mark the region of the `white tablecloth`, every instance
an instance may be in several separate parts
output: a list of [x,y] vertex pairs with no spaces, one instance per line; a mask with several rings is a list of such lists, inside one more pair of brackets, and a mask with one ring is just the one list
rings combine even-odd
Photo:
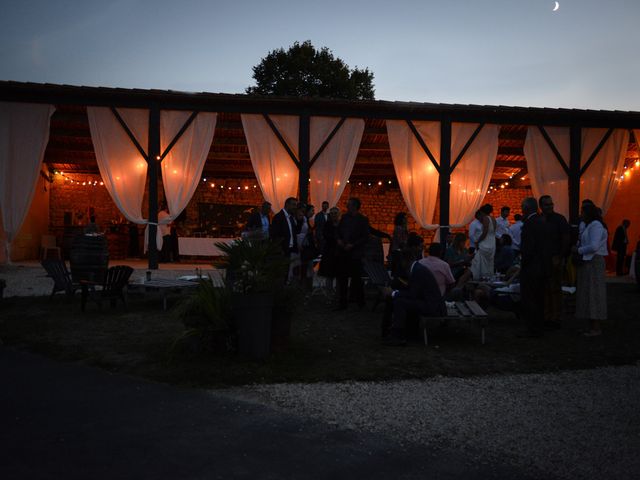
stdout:
[[235,238],[209,238],[187,237],[178,237],[179,247],[179,251],[180,255],[203,256],[220,256],[224,254],[214,244],[220,242],[228,243],[233,242]]

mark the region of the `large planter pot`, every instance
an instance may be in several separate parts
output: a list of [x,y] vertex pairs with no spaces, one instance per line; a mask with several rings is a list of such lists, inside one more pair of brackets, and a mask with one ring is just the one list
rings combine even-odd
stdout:
[[234,295],[232,303],[233,315],[236,321],[238,336],[238,349],[239,353],[253,359],[259,360],[267,357],[270,352],[273,297],[272,293],[252,293],[250,294],[240,294]]
[[293,314],[289,308],[281,306],[274,306],[272,311],[271,334],[271,348],[273,352],[281,352],[286,350],[288,346],[291,329],[291,323]]

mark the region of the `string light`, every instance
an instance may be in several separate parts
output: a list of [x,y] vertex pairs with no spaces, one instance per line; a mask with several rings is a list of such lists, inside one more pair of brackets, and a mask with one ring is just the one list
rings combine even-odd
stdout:
[[104,182],[101,180],[92,180],[88,179],[82,180],[77,180],[61,171],[54,170],[53,174],[63,178],[65,182],[73,185],[89,187],[98,186],[96,185],[104,186]]

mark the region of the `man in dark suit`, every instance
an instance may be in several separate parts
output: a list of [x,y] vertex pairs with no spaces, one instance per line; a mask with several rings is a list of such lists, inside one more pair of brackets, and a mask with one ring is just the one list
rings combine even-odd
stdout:
[[545,303],[544,326],[549,329],[559,329],[561,325],[563,306],[562,280],[564,273],[567,259],[570,253],[570,225],[562,214],[554,211],[554,203],[551,195],[542,195],[539,200],[539,207],[548,227],[550,248],[551,248],[551,274],[545,285]]
[[269,216],[271,209],[271,203],[265,201],[259,210],[256,209],[249,217],[245,231],[251,233],[261,232],[263,238],[269,238],[270,221]]
[[392,297],[393,312],[390,336],[384,337],[383,341],[386,345],[397,346],[406,344],[406,337],[407,317],[411,315],[438,316],[446,316],[446,306],[435,277],[428,268],[418,262],[416,253],[410,250],[404,250],[402,256],[402,262],[409,272],[407,288],[396,290],[386,289],[386,294]]
[[329,214],[329,204],[327,201],[323,201],[321,211],[316,214],[314,220],[314,230],[316,245],[321,253],[324,248],[324,236],[323,234],[324,226],[328,220]]
[[346,309],[348,304],[348,287],[350,278],[350,297],[357,302],[360,307],[364,307],[364,290],[362,280],[362,260],[366,244],[369,237],[369,225],[368,218],[360,213],[361,204],[359,198],[350,198],[347,203],[347,212],[341,218],[337,230],[337,285],[339,297],[339,303],[335,310]]
[[618,226],[615,232],[612,244],[612,249],[617,253],[616,262],[616,275],[620,276],[624,275],[624,267],[627,253],[628,239],[627,231],[630,225],[630,220],[624,219],[621,225]]
[[525,320],[525,330],[521,337],[542,337],[543,330],[545,297],[545,282],[550,278],[552,270],[552,252],[550,241],[549,228],[544,216],[538,214],[538,204],[536,199],[532,197],[523,199],[522,208],[524,220],[521,238],[521,261],[520,282],[522,315]]
[[297,252],[297,245],[295,232],[296,228],[295,220],[293,216],[298,204],[297,198],[289,197],[285,202],[284,208],[274,216],[271,223],[269,234],[271,239],[281,243],[282,250],[286,258],[290,257],[291,253]]

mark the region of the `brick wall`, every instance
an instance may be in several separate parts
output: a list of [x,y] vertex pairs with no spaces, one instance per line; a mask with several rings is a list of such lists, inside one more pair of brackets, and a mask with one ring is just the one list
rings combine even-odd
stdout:
[[[103,185],[89,186],[76,183],[72,184],[57,175],[51,187],[51,224],[55,226],[63,225],[64,211],[72,212],[77,224],[86,224],[89,207],[94,209],[99,225],[106,225],[114,221],[119,221],[123,218]],[[207,182],[200,182],[192,199],[187,208],[184,226],[186,231],[198,231],[198,203],[214,203],[259,206],[264,200],[255,180],[207,178]],[[397,185],[371,185],[350,183],[345,189],[338,203],[338,207],[345,211],[348,197],[357,196],[362,202],[362,212],[369,217],[371,225],[375,228],[389,233],[393,232],[393,221],[396,214],[401,211],[408,212],[400,191]],[[519,213],[521,200],[532,193],[528,187],[517,189],[500,189],[487,195],[482,203],[492,203],[497,216],[502,205],[509,205],[511,209],[511,222],[515,213]],[[421,228],[409,214],[409,230],[418,232],[429,242],[434,233]],[[100,181],[99,176],[81,176],[74,179],[89,182]],[[436,205],[436,212],[434,222],[438,222],[439,205]],[[143,205],[143,214],[146,215],[146,195]],[[83,214],[82,220],[77,214]],[[162,191],[161,184],[158,191]]]
[[616,228],[620,225],[623,219],[628,219],[632,222],[628,231],[629,245],[628,252],[631,253],[640,239],[640,210],[638,207],[640,204],[640,168],[636,167],[631,169],[630,175],[622,181],[610,207],[605,216],[605,220],[609,230],[609,242],[611,242]]
[[[338,206],[345,211],[348,198],[354,196],[360,198],[362,205],[362,213],[369,217],[370,222],[373,227],[390,233],[393,231],[393,221],[396,214],[402,211],[409,213],[405,205],[400,189],[396,186],[392,187],[373,185],[358,185],[350,183],[341,196]],[[531,194],[530,188],[514,188],[510,189],[501,189],[485,196],[482,204],[489,203],[494,206],[494,215],[499,215],[500,208],[506,205],[511,207],[510,220],[514,221],[513,217],[516,213],[520,213],[520,206],[523,199]],[[415,231],[424,237],[426,241],[430,241],[433,236],[433,232],[422,229],[409,214],[409,220],[408,225],[409,231]],[[434,223],[439,223],[439,201],[436,205]]]
[[[92,210],[96,216],[96,220],[99,225],[105,226],[113,222],[124,221],[123,217],[109,195],[105,187],[98,184],[101,180],[100,175],[74,175],[66,178],[72,178],[74,183],[60,175],[55,175],[50,190],[50,211],[49,222],[52,227],[60,227],[64,225],[64,216],[66,211],[72,215],[72,225],[87,225],[89,214]],[[92,182],[99,182],[94,186]],[[82,185],[83,181],[87,185]]]

